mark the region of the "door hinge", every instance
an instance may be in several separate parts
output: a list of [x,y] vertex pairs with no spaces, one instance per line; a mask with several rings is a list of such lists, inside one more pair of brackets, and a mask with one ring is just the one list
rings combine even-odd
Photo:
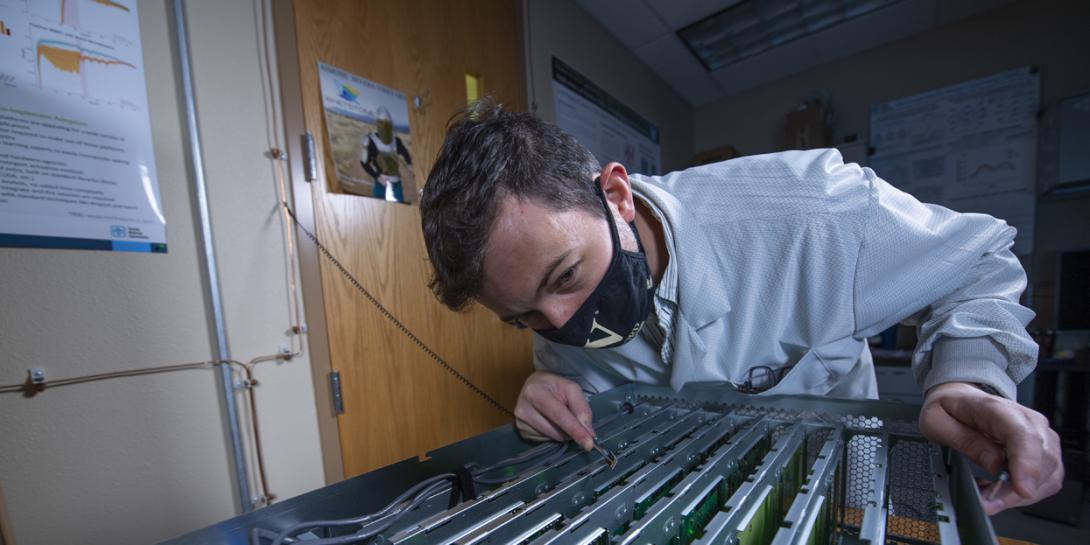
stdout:
[[303,159],[304,177],[307,182],[313,182],[318,179],[317,161],[315,147],[315,140],[312,133],[307,132],[301,135],[303,151]]
[[339,371],[332,371],[329,375],[332,398],[333,402],[334,414],[339,415],[344,413],[344,405],[342,392],[341,377]]

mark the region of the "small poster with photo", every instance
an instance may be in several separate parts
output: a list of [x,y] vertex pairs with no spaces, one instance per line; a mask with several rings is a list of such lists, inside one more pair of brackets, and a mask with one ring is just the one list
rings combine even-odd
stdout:
[[408,105],[406,94],[329,65],[319,63],[320,84],[327,131],[338,184],[342,191],[392,202],[410,203],[417,193],[412,161]]

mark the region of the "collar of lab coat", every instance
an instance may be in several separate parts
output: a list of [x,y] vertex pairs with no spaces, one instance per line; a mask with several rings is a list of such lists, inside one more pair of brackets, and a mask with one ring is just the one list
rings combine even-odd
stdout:
[[693,213],[686,213],[678,199],[657,184],[657,179],[632,174],[630,178],[636,195],[649,203],[659,211],[665,221],[664,228],[672,234],[673,244],[670,267],[676,267],[678,280],[677,307],[671,326],[672,348],[670,367],[670,384],[675,391],[695,379],[698,370],[706,367],[705,361],[707,344],[701,335],[701,329],[727,315],[731,311],[725,277],[721,272],[722,266],[702,227]]
[[689,326],[699,329],[727,314],[731,310],[721,264],[702,227],[696,220],[694,214],[686,212],[679,200],[656,183],[657,179],[634,174],[629,177],[635,194],[659,211],[665,220],[663,228],[672,234],[673,244],[669,267],[676,267],[678,282],[677,304],[679,312]]

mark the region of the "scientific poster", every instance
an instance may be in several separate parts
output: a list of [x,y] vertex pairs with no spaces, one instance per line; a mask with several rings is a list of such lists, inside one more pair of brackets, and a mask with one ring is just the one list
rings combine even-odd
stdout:
[[572,135],[596,157],[602,165],[613,160],[622,163],[628,171],[648,175],[658,175],[661,171],[661,153],[658,128],[557,58],[553,57],[553,86],[557,125]]
[[410,203],[416,198],[416,186],[412,163],[410,130],[407,97],[403,93],[329,65],[319,63],[320,82],[326,125],[338,182],[343,191],[393,202]]
[[63,248],[166,252],[165,223],[156,176],[136,0],[0,0],[0,246]]
[[1005,220],[1018,230],[1013,250],[1016,255],[1032,254],[1033,246],[1036,195],[1035,186],[1037,131],[1036,115],[1039,108],[1039,74],[1036,68],[1026,67],[874,106],[871,112],[871,144],[875,151],[869,163],[877,174],[893,185],[928,203],[938,204],[960,212],[981,212]]

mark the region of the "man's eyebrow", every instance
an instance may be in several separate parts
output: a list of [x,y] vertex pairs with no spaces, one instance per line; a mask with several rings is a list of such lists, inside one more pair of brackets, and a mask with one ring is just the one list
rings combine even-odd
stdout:
[[571,250],[568,250],[553,260],[549,266],[537,289],[537,293],[540,293],[545,287],[548,281],[548,280],[559,265],[571,254]]
[[[536,293],[540,293],[545,287],[549,279],[560,264],[571,254],[571,250],[568,250],[553,260],[549,265],[546,272],[542,278],[536,291]],[[528,313],[521,313],[515,315],[501,316],[500,319],[505,322],[512,323]]]

